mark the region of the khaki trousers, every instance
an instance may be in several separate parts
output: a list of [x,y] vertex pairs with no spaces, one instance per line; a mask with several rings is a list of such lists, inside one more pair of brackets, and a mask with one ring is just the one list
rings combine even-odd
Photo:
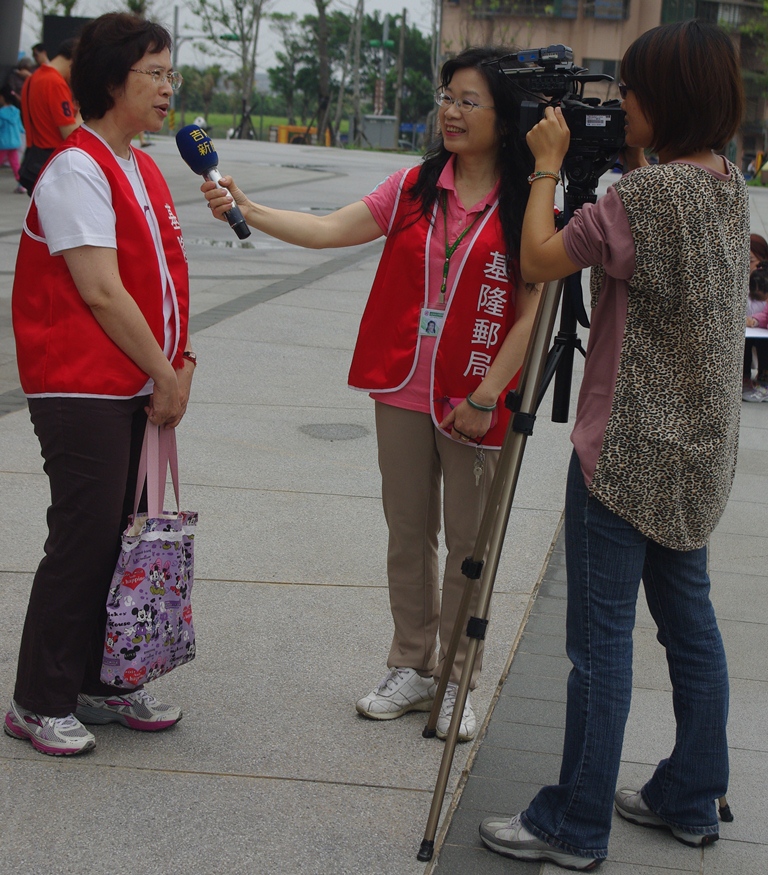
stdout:
[[[484,472],[478,486],[473,471],[476,456],[474,443],[469,446],[443,435],[435,428],[429,415],[376,402],[376,422],[383,505],[389,533],[387,568],[391,610],[395,627],[387,667],[409,667],[426,676],[439,677],[467,579],[461,572],[462,560],[471,555],[498,459],[499,451],[485,451]],[[447,560],[443,576],[441,601],[438,559],[438,535],[441,529],[441,490]],[[459,683],[469,639],[463,635],[449,679]],[[476,687],[482,665],[483,645],[480,641],[471,683],[472,690]],[[479,584],[476,580],[470,615],[476,608]],[[438,635],[440,640],[439,658],[436,652]]]

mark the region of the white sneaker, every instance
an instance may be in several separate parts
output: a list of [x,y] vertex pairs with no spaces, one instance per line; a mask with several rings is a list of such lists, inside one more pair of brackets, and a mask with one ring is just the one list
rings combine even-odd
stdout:
[[72,713],[64,718],[47,717],[25,709],[12,700],[4,722],[5,733],[11,737],[22,740],[29,740],[35,749],[43,753],[54,756],[74,755],[86,752],[95,747],[95,738]]
[[758,382],[749,381],[744,383],[742,394],[742,399],[747,402],[761,402],[768,401],[768,385]]
[[683,832],[679,827],[675,827],[663,820],[651,810],[643,798],[640,791],[629,788],[622,788],[616,791],[614,799],[614,806],[617,813],[628,822],[646,827],[661,828],[669,829],[674,837],[682,843],[692,847],[701,847],[710,845],[719,839],[719,832],[703,834]]
[[[451,719],[453,715],[458,687],[455,683],[449,682],[446,689],[436,727],[437,738],[443,739],[447,737]],[[457,739],[458,743],[472,740],[476,734],[477,726],[476,716],[471,705],[470,695],[468,692]]]
[[369,694],[356,702],[356,711],[366,717],[380,720],[395,719],[411,711],[429,711],[434,700],[436,685],[431,677],[423,678],[412,668],[393,668]]
[[93,724],[119,723],[131,729],[142,731],[160,731],[175,725],[182,717],[181,708],[158,701],[143,688],[134,692],[118,693],[111,696],[92,696],[83,694],[79,695],[75,716],[84,723]]
[[511,818],[506,816],[485,818],[479,828],[481,839],[486,846],[500,854],[524,861],[550,861],[563,868],[578,871],[592,871],[600,865],[602,859],[579,856],[564,852],[538,839],[527,830],[518,814]]

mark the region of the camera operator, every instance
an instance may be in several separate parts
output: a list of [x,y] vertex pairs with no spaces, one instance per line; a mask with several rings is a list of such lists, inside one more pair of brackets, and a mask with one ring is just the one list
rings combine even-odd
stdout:
[[[254,205],[226,176],[220,183],[231,191],[248,225],[287,242],[316,249],[366,243],[386,234],[387,240],[360,328],[349,377],[350,386],[370,393],[374,399],[383,503],[389,534],[387,569],[394,634],[383,679],[355,705],[360,715],[386,721],[413,711],[430,711],[466,581],[460,566],[473,549],[510,412],[498,400],[511,387],[522,364],[538,304],[538,293],[520,279],[518,265],[522,219],[529,191],[526,178],[534,163],[516,123],[524,93],[490,62],[506,56],[509,49],[472,48],[445,63],[438,92],[440,134],[420,166],[394,174],[362,200],[322,217]],[[446,738],[467,648],[465,637],[455,660],[437,724],[437,736]],[[229,193],[208,181],[201,188],[218,218],[232,207]],[[441,596],[438,564],[441,488],[448,554]],[[458,740],[470,740],[476,732],[476,716],[467,698]],[[470,687],[476,686],[481,666],[480,652]]]
[[[591,266],[593,318],[573,438],[574,449],[566,491],[567,653],[573,665],[568,682],[565,736],[559,784],[542,788],[521,815],[487,818],[480,827],[481,838],[492,850],[521,860],[546,860],[579,872],[593,870],[607,855],[612,809],[631,823],[668,829],[677,840],[697,848],[718,840],[717,802],[729,783],[727,742],[728,680],[725,654],[709,594],[706,542],[724,509],[733,478],[738,437],[744,314],[749,264],[749,206],[746,186],[739,170],[719,154],[740,124],[744,102],[739,65],[731,39],[716,26],[694,20],[653,28],[632,43],[621,63],[622,92],[629,172],[595,205],[586,205],[560,233],[555,232],[551,207],[555,181],[545,174],[535,180],[523,224],[521,271],[528,281],[552,280]],[[643,787],[615,791],[632,688],[632,636],[640,578],[669,666],[677,728],[674,748]],[[569,147],[569,131],[560,109],[547,108],[544,119],[527,134],[538,171],[557,172]],[[642,149],[656,150],[660,164],[648,167]]]

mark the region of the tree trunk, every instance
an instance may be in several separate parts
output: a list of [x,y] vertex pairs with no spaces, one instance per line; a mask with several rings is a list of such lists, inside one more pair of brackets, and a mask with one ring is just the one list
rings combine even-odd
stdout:
[[404,63],[405,43],[407,12],[406,8],[403,8],[400,31],[399,47],[397,65],[397,75],[395,99],[395,117],[396,139],[395,147],[399,149],[400,130],[402,110],[402,98],[404,71]]
[[331,145],[335,145],[334,133],[330,123],[331,108],[330,95],[330,66],[328,54],[328,35],[327,8],[330,0],[315,0],[318,16],[318,58],[319,64],[317,145],[325,145],[325,131],[329,131],[331,139]]

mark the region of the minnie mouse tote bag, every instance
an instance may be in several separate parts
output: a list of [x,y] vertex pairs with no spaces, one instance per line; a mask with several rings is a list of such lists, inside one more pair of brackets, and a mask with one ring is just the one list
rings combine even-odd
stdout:
[[[130,689],[152,680],[193,659],[195,655],[195,636],[192,620],[191,593],[193,581],[193,551],[197,512],[163,510],[166,474],[170,466],[177,508],[180,508],[176,435],[175,429],[161,429],[147,422],[138,476],[134,512],[122,536],[121,549],[108,597],[106,634],[101,673],[102,681],[115,686]],[[147,484],[147,513],[138,514],[138,506],[145,480]]]

